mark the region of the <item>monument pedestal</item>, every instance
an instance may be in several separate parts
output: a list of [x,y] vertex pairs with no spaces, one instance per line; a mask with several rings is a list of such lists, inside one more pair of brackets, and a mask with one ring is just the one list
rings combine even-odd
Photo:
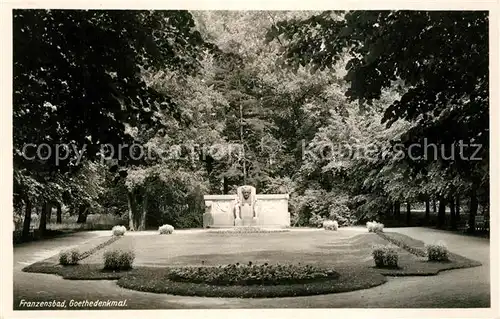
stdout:
[[[242,210],[242,218],[239,222],[234,216],[235,195],[205,195],[204,198],[207,209],[203,217],[203,227],[206,228],[210,227],[215,228],[224,228],[238,226],[255,226],[265,228],[285,228],[290,227],[290,215],[288,211],[288,204],[289,194],[256,194],[256,198],[258,207],[258,216],[256,220],[253,219],[253,215],[250,215],[251,209],[247,218],[243,219],[243,212],[246,208]],[[251,207],[246,204],[241,207]]]

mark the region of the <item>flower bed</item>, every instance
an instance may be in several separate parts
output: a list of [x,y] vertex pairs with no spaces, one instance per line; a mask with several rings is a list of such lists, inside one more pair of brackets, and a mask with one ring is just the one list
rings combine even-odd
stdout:
[[215,267],[189,267],[173,268],[168,276],[169,280],[180,282],[201,283],[205,284],[222,286],[233,285],[245,286],[252,285],[272,285],[296,283],[303,283],[337,278],[338,274],[332,270],[315,267],[308,265],[280,264],[272,265],[266,263],[261,265],[255,265],[251,263],[244,265],[238,263]]
[[378,235],[384,239],[397,246],[403,249],[416,256],[421,257],[426,257],[427,253],[423,250],[416,247],[413,247],[409,245],[402,240],[397,239],[393,234],[389,233],[387,233],[377,232],[377,236]]
[[99,250],[113,243],[121,238],[120,236],[113,236],[108,240],[100,244],[85,252],[81,253],[78,260],[82,260],[92,255],[98,251]]
[[243,226],[239,227],[228,228],[218,229],[211,229],[206,232],[213,233],[225,234],[244,233],[268,233],[285,232],[289,232],[289,229],[279,229],[263,228],[252,226]]

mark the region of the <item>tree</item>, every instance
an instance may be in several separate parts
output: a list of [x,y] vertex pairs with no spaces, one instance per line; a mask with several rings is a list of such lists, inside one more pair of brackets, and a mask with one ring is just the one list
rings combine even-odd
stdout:
[[380,97],[385,88],[401,86],[402,95],[385,108],[383,122],[390,126],[399,119],[404,119],[414,124],[400,137],[406,148],[417,143],[421,146],[424,141],[449,148],[464,143],[474,143],[482,146],[476,156],[480,160],[471,160],[472,153],[477,149],[466,149],[452,160],[435,153],[425,159],[422,148],[415,155],[421,156],[419,160],[407,159],[413,175],[423,172],[436,161],[440,164],[440,170],[451,178],[458,177],[466,187],[464,191],[471,199],[470,215],[474,216],[477,210],[477,194],[485,189],[488,182],[488,105],[488,13],[479,11],[444,12],[440,11],[352,11],[347,13],[325,12],[301,21],[297,20],[280,21],[273,26],[268,34],[271,41],[285,39],[289,42],[282,54],[283,63],[293,68],[308,65],[320,70],[329,68],[338,63],[346,53],[350,56],[345,77],[350,86],[346,93],[349,98],[367,104]]
[[[143,125],[157,128],[162,126],[158,118],[158,112],[165,111],[175,115],[179,109],[167,94],[157,92],[145,82],[144,73],[166,68],[186,73],[195,73],[199,68],[198,57],[202,51],[211,47],[203,41],[200,33],[194,29],[194,21],[190,13],[186,11],[84,10],[13,10],[14,87],[13,108],[14,144],[14,171],[23,172],[14,176],[20,176],[28,172],[31,179],[41,184],[41,188],[51,190],[64,173],[66,179],[77,173],[85,159],[95,161],[105,157],[119,159],[120,166],[136,162],[131,146],[135,140],[128,128]],[[39,157],[35,154],[39,146],[47,146]],[[86,213],[82,203],[80,222],[84,221]],[[44,197],[43,202],[56,199]],[[120,146],[122,150],[120,157],[117,150]],[[41,228],[46,221],[42,218]]]

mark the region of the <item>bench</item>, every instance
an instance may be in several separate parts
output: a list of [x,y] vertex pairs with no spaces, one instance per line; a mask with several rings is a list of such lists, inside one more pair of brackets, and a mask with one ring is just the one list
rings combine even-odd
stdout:
[[474,221],[474,229],[484,231],[489,229],[488,224],[486,220],[485,219],[484,215],[476,215]]

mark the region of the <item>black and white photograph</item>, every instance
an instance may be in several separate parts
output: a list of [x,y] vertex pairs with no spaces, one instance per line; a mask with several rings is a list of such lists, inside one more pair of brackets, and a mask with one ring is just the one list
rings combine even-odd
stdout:
[[[499,51],[490,9],[435,10],[427,9],[338,9],[333,8],[264,10],[133,8],[74,8],[14,7],[9,10],[11,45],[11,83],[4,83],[12,100],[3,107],[10,116],[10,137],[2,136],[10,163],[3,184],[12,182],[3,216],[9,230],[4,243],[12,257],[12,300],[4,307],[12,313],[118,310],[215,309],[436,309],[476,311],[495,308],[492,274],[499,261],[491,259],[496,218],[490,171],[492,112],[492,71],[490,53]],[[10,259],[5,259],[4,270],[10,272]]]

